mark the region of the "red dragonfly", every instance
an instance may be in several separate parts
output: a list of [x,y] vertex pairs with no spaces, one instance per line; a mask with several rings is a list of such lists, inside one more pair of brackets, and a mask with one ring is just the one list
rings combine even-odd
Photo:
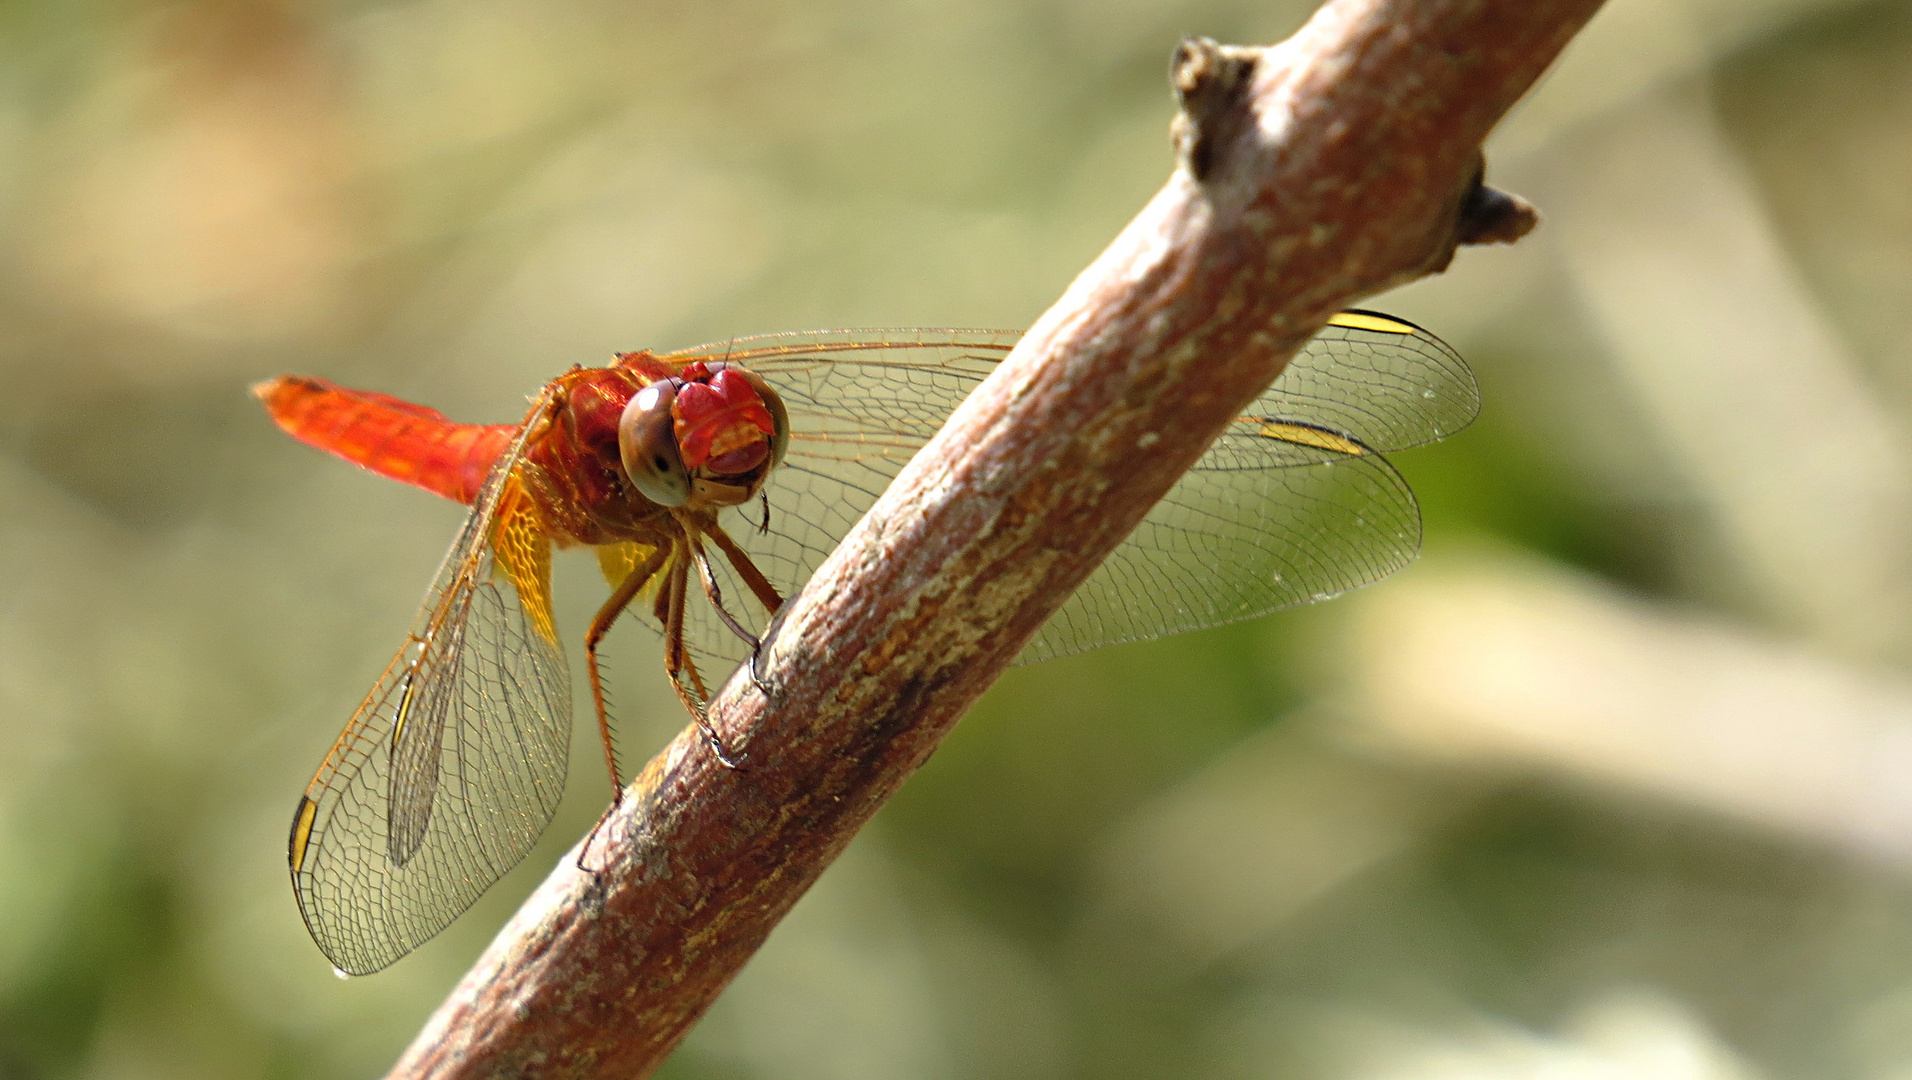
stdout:
[[[341,972],[363,974],[385,967],[440,931],[526,855],[555,813],[566,777],[572,688],[551,606],[552,548],[591,546],[612,591],[584,636],[588,682],[614,792],[622,787],[605,704],[598,646],[619,615],[640,600],[662,632],[665,674],[719,758],[726,752],[706,721],[703,664],[730,667],[753,655],[768,621],[963,398],[1013,346],[1016,334],[945,330],[778,333],[661,354],[626,352],[605,368],[575,368],[544,386],[519,424],[461,425],[426,407],[308,377],[282,376],[254,388],[275,420],[294,437],[368,469],[472,506],[401,648],[347,724],[298,802],[288,843],[292,884],[311,936]],[[1441,439],[1469,423],[1480,402],[1471,373],[1452,349],[1418,326],[1390,316],[1350,310],[1335,317],[1042,630],[1019,659],[1029,661],[1253,617],[1371,583],[1407,564],[1419,547],[1420,517],[1409,489],[1380,453]]]

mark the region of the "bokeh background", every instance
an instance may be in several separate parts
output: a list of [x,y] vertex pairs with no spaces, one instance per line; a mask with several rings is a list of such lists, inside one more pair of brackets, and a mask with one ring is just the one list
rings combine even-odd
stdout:
[[[1310,1080],[1912,1078],[1912,4],[1899,0],[1614,0],[1489,144],[1493,179],[1541,207],[1543,228],[1517,247],[1463,251],[1446,275],[1370,302],[1435,328],[1474,363],[1488,404],[1474,429],[1396,460],[1420,493],[1429,529],[1423,561],[1391,581],[1315,609],[1011,672],[804,901],[664,1070],[670,1078],[1306,1078]],[[583,726],[567,803],[543,848],[444,936],[380,976],[341,982],[305,936],[283,872],[286,819],[313,766],[402,635],[460,509],[327,460],[279,435],[245,392],[250,381],[291,369],[411,397],[468,420],[513,420],[538,384],[571,364],[758,331],[858,325],[1026,326],[1168,175],[1166,58],[1183,33],[1267,43],[1306,19],[1303,0],[613,3],[608,0],[13,0],[0,8],[0,1078],[362,1078],[386,1067],[521,897],[593,820],[609,794]],[[640,759],[682,724],[642,630],[612,640],[626,753]],[[588,557],[560,563],[562,617],[580,631],[603,589]]]

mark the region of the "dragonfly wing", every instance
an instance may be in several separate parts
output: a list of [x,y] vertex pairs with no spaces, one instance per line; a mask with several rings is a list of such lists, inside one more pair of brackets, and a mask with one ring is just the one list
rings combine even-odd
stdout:
[[1256,415],[1297,421],[1351,436],[1373,451],[1385,453],[1437,441],[1458,432],[1474,419],[1480,408],[1480,393],[1471,371],[1455,351],[1434,335],[1408,321],[1369,311],[1352,310],[1338,313],[1296,356],[1249,410]]
[[379,970],[440,931],[528,852],[555,813],[565,782],[571,718],[569,675],[549,619],[548,548],[525,544],[523,515],[532,512],[513,479],[525,436],[503,456],[433,582],[407,642],[354,715],[299,802],[290,839],[289,860],[295,894],[312,937],[340,970],[357,975]]
[[[1385,577],[1410,561],[1420,545],[1419,513],[1408,487],[1379,453],[1435,441],[1465,426],[1479,410],[1479,391],[1464,361],[1444,342],[1410,322],[1371,312],[1349,310],[1334,317],[1035,638],[1019,659],[1023,662],[1233,621],[1329,596]],[[742,524],[757,507],[727,513],[726,526],[779,588],[800,586],[946,416],[1014,345],[1014,333],[903,330],[770,336],[709,345],[672,357],[739,360],[764,375],[786,398],[793,434],[789,458],[769,483],[769,530]],[[748,651],[700,605],[693,605],[690,636],[708,655],[735,661]],[[723,595],[743,595],[733,579]]]
[[1147,639],[1236,621],[1319,600],[1383,579],[1412,561],[1421,543],[1421,518],[1410,488],[1380,453],[1434,442],[1467,426],[1479,411],[1480,395],[1471,371],[1452,348],[1412,322],[1354,309],[1336,315],[1154,508],[1132,534],[1041,629],[1017,661],[1032,662],[1116,642]]
[[1329,597],[1388,576],[1414,559],[1422,536],[1418,508],[1406,483],[1385,459],[1343,436],[1338,459],[1328,459],[1330,439],[1289,442],[1297,427],[1268,425],[1254,439],[1231,432],[1183,477],[1024,648],[1016,663],[1030,663],[1117,642],[1140,640],[1237,621]]

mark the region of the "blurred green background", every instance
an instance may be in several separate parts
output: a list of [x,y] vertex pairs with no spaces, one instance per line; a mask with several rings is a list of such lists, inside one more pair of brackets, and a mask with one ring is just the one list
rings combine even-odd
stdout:
[[[1544,226],[1518,247],[1464,250],[1446,275],[1370,302],[1434,328],[1473,362],[1488,400],[1482,421],[1445,445],[1400,456],[1429,521],[1424,560],[1392,581],[1315,609],[1011,672],[804,901],[664,1070],[670,1078],[1318,1078],[1322,1080],[1912,1078],[1912,291],[1912,5],[1900,0],[1614,0],[1489,144],[1492,179],[1538,203]],[[402,395],[470,420],[514,420],[526,394],[568,365],[758,331],[865,325],[1026,326],[1168,175],[1166,59],[1181,34],[1268,43],[1306,19],[1310,3],[1183,0],[637,4],[567,0],[210,0],[37,3],[0,3],[0,846],[0,1078],[366,1077],[385,1068],[527,890],[591,823],[609,794],[583,724],[568,801],[543,848],[445,935],[380,976],[340,982],[304,934],[283,870],[286,820],[312,768],[401,637],[460,509],[323,458],[277,433],[245,392],[248,382],[289,369]],[[611,643],[627,755],[639,760],[683,723],[643,632],[626,628]],[[562,617],[580,633],[603,588],[588,557],[560,563]]]

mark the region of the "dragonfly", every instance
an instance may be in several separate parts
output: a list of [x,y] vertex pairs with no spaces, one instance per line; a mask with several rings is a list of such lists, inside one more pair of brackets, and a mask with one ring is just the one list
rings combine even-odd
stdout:
[[[377,972],[438,933],[526,855],[553,818],[566,780],[573,688],[551,602],[553,549],[590,547],[612,591],[583,635],[587,682],[615,801],[623,789],[598,651],[613,623],[634,606],[662,636],[665,675],[715,755],[737,764],[708,722],[709,673],[753,662],[771,619],[960,402],[1015,345],[1014,332],[914,330],[797,332],[740,338],[667,353],[624,352],[605,368],[575,367],[543,386],[518,424],[461,424],[419,404],[306,376],[281,376],[253,387],[272,417],[291,436],[373,472],[469,505],[469,515],[436,573],[404,642],[327,753],[296,805],[287,851],[293,890],[310,935],[342,974]],[[1222,624],[1329,597],[1390,575],[1417,554],[1422,528],[1413,493],[1382,454],[1436,441],[1468,425],[1480,408],[1477,384],[1457,353],[1419,325],[1386,314],[1351,310],[1335,315],[1036,635],[1017,663]]]

